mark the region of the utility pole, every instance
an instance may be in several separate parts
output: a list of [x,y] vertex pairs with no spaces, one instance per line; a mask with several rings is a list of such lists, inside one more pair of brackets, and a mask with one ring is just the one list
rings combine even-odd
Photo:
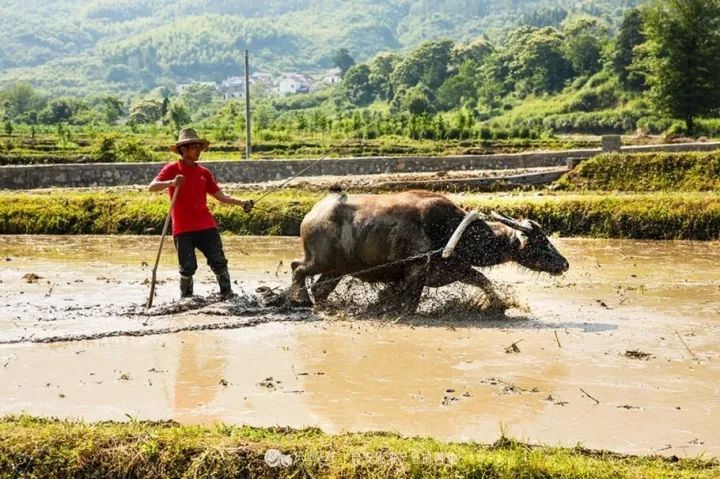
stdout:
[[245,99],[246,121],[246,159],[249,160],[250,158],[252,149],[251,144],[251,124],[250,101],[249,67],[249,55],[248,50],[245,50]]

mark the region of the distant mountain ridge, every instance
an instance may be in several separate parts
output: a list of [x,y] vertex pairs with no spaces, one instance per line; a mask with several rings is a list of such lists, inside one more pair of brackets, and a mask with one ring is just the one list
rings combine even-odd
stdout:
[[504,30],[526,23],[557,24],[566,14],[583,13],[604,18],[611,27],[621,19],[624,10],[638,4],[641,0],[417,0],[270,0],[254,2],[231,0],[55,0],[50,3],[40,0],[10,0],[4,14],[5,28],[0,31],[0,85],[23,79],[52,92],[73,94],[136,91],[170,85],[189,78],[216,81],[242,71],[243,50],[251,50],[255,71],[310,71],[331,67],[333,51],[346,47],[356,60],[364,61],[383,51],[405,51],[429,39],[443,38],[464,42],[482,35],[499,38]]

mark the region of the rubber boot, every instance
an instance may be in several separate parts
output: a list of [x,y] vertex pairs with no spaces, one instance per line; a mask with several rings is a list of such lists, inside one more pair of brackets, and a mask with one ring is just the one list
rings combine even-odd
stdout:
[[216,275],[217,280],[220,287],[220,295],[222,299],[228,299],[234,296],[232,289],[230,277],[228,270],[225,270],[220,273]]
[[193,280],[192,276],[181,276],[180,281],[180,286],[181,298],[188,298],[193,296]]

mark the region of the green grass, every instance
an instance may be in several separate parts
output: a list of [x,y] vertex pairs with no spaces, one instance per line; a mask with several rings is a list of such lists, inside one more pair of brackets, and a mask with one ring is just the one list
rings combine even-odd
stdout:
[[625,154],[603,154],[582,162],[578,167],[559,182],[562,187],[569,190],[645,191],[720,191],[720,151],[709,153],[653,153],[629,155]]
[[[673,192],[614,194],[600,192],[578,193],[555,192],[516,194],[467,194],[454,196],[455,202],[487,212],[494,209],[509,215],[535,219],[549,231],[565,236],[582,236],[611,238],[716,240],[720,237],[720,194],[712,192]],[[168,208],[167,195],[141,191],[107,190],[98,192],[54,191],[16,193],[0,192],[0,234],[159,234]],[[255,210],[248,214],[238,208],[218,204],[213,200],[209,201],[222,230],[243,235],[298,235],[301,218],[325,193],[288,189],[273,194],[260,202]],[[233,195],[243,198],[257,198],[263,193],[239,190],[227,190]]]
[[[176,478],[209,477],[220,479],[241,477],[310,478],[454,478],[463,477],[495,479],[600,478],[674,478],[701,479],[718,477],[720,470],[718,462],[709,460],[627,456],[579,448],[533,447],[504,438],[491,445],[468,443],[448,443],[422,438],[405,438],[391,433],[372,433],[328,435],[317,429],[256,428],[222,425],[208,427],[142,422],[91,424],[20,416],[0,420],[0,477],[57,478]],[[292,457],[292,466],[272,468],[264,462],[265,451],[272,448]]]
[[[253,159],[345,157],[390,156],[440,156],[470,154],[515,153],[520,151],[595,147],[599,146],[599,138],[593,139],[569,137],[559,138],[529,138],[445,140],[412,139],[395,135],[388,135],[371,139],[350,139],[345,135],[302,132],[296,132],[276,138],[272,131],[264,131],[253,139]],[[58,148],[60,138],[56,133],[46,132],[31,137],[26,131],[12,136],[0,135],[0,165],[109,162],[169,161],[175,157],[167,148],[173,141],[172,136],[162,131],[139,133],[117,129],[108,129],[104,131],[85,131],[79,128],[72,134],[72,141],[77,143],[76,148]],[[240,160],[245,158],[245,145],[242,139],[235,141],[215,139],[213,131],[207,132],[200,130],[201,134],[212,141],[210,150],[203,154],[203,160]],[[103,139],[110,139],[103,149]]]

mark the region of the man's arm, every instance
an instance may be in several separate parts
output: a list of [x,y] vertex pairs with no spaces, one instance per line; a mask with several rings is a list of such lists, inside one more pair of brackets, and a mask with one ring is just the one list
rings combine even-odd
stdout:
[[253,208],[254,204],[253,200],[241,200],[227,195],[221,190],[219,190],[215,193],[211,195],[222,203],[234,205],[238,205],[242,206],[245,211],[248,212]]
[[154,192],[161,191],[171,186],[178,187],[183,183],[184,179],[183,175],[177,175],[174,179],[170,180],[162,180],[154,179],[149,186],[149,191]]

